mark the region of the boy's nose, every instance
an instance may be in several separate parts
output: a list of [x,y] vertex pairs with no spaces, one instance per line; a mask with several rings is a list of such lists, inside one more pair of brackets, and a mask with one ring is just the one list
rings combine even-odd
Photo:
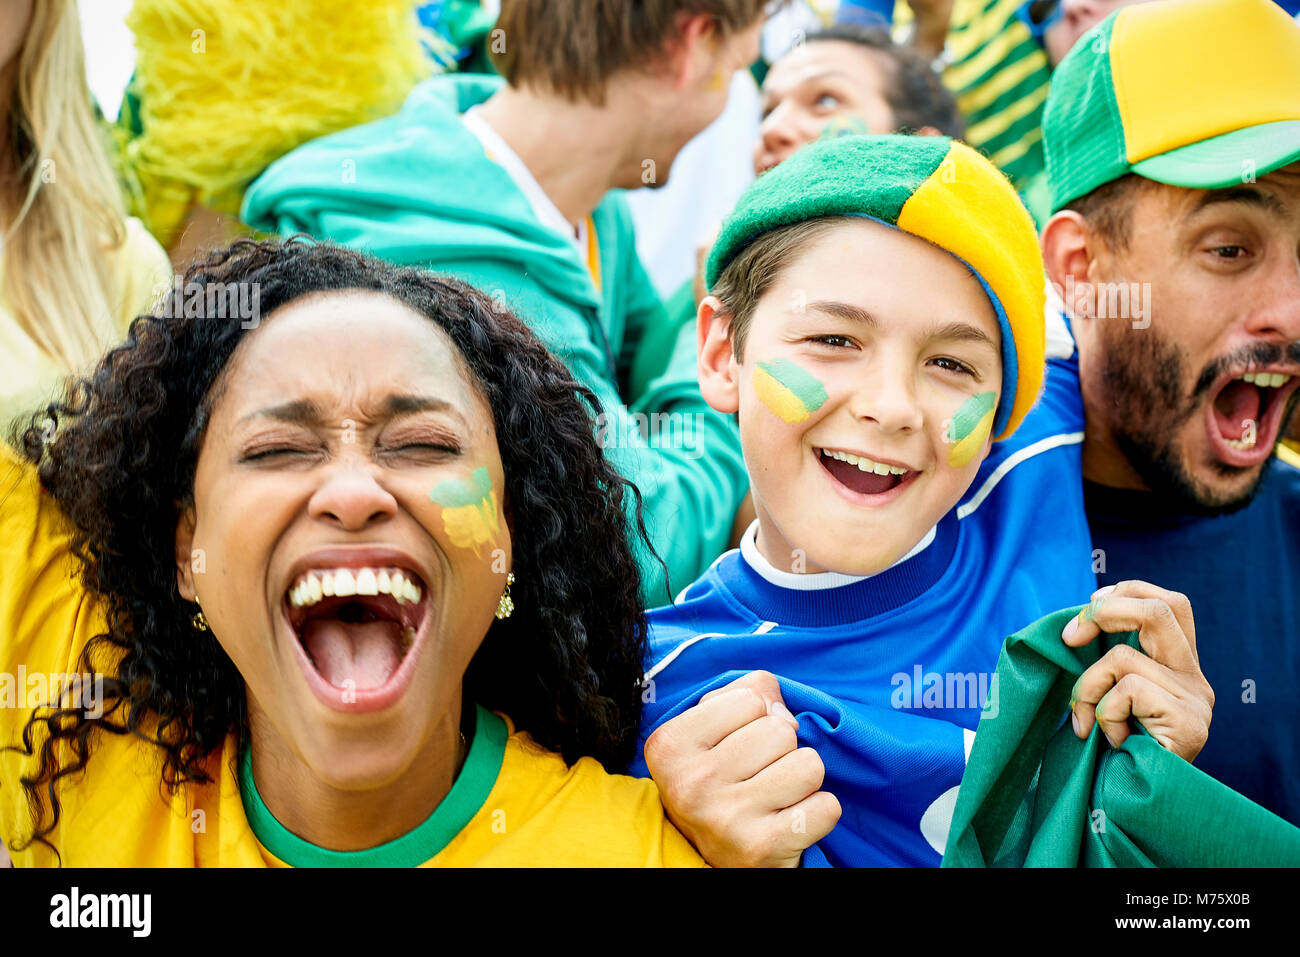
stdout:
[[851,397],[849,405],[850,412],[860,421],[873,423],[886,432],[915,432],[922,428],[923,416],[917,400],[914,380],[912,376],[878,368]]

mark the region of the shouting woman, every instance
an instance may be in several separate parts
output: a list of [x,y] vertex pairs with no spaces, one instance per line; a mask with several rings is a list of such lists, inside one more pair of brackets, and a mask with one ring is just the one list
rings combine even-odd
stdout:
[[327,245],[241,241],[192,268],[167,302],[132,324],[129,338],[26,430],[23,453],[0,460],[0,670],[26,674],[24,706],[0,712],[0,833],[19,865],[597,865],[701,864],[691,847],[667,822],[653,784],[606,772],[627,765],[636,743],[645,630],[635,561],[621,506],[636,490],[607,466],[593,437],[592,398],[514,317],[468,286]]

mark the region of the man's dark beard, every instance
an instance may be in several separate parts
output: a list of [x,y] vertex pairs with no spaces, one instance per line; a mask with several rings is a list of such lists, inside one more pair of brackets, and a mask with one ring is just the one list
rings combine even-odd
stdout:
[[[1115,324],[1103,333],[1099,381],[1111,408],[1111,426],[1116,445],[1150,491],[1161,497],[1170,509],[1187,515],[1214,515],[1234,513],[1249,504],[1265,479],[1273,457],[1266,459],[1248,490],[1226,499],[1198,483],[1191,477],[1173,443],[1178,431],[1194,414],[1214,383],[1228,370],[1278,363],[1288,356],[1300,361],[1300,343],[1292,343],[1289,349],[1266,344],[1211,362],[1199,376],[1191,396],[1184,401],[1181,389],[1186,365],[1182,351],[1150,329],[1136,330]],[[1216,462],[1215,469],[1225,477],[1242,473],[1242,469]],[[1293,395],[1290,409],[1282,418],[1282,432],[1297,401]]]

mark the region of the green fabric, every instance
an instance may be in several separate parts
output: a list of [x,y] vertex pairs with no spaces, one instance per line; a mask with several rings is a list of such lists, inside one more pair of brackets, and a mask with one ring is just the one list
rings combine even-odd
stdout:
[[482,807],[495,784],[503,762],[508,733],[505,723],[499,716],[476,705],[476,727],[463,765],[450,790],[428,818],[413,830],[390,842],[366,850],[343,852],[319,847],[292,833],[277,820],[263,802],[253,779],[251,748],[245,747],[240,761],[239,782],[242,801],[249,823],[259,842],[279,860],[296,867],[414,867],[427,862],[443,850],[469,823]]
[[[945,52],[949,58],[943,80],[955,96],[967,126],[966,142],[995,161],[1022,195],[1027,183],[1042,172],[1044,163],[1040,133],[1044,94],[1051,80],[1051,70],[1043,47],[1032,37],[1026,25],[1017,16],[1017,5],[993,0],[983,5],[958,3],[953,10]],[[993,45],[1006,50],[1002,55],[990,61],[985,52]],[[1002,118],[1016,114],[1020,118],[1005,126]],[[971,73],[971,64],[983,64],[978,73]],[[972,102],[983,104],[972,108]]]
[[1097,187],[1129,172],[1126,141],[1113,84],[1110,57],[1111,34],[1116,17],[1112,14],[1081,37],[1054,71],[1042,120],[1044,152],[1051,199],[1051,212],[1055,213],[1072,200],[1087,194]]
[[457,47],[469,51],[466,57],[454,65],[460,73],[496,75],[496,71],[489,55],[488,48],[496,18],[479,0],[445,0],[439,22],[446,31],[451,43]]
[[1040,232],[1051,216],[1049,186],[1045,173],[1040,170],[1038,174],[1029,178],[1018,192],[1022,202],[1034,220],[1036,226]]
[[850,136],[814,141],[757,179],[743,195],[724,224],[710,254],[705,275],[711,289],[727,264],[758,235],[785,225],[826,216],[864,214],[895,225],[905,202],[935,171],[947,155],[952,141],[945,137],[919,137],[897,135],[866,137]]
[[[596,396],[605,413],[606,457],[641,489],[652,544],[668,564],[671,585],[678,589],[698,577],[726,546],[734,516],[748,486],[735,423],[710,409],[699,394],[693,340],[672,339],[676,351],[660,373],[634,395],[626,390],[647,332],[664,324],[664,309],[636,254],[632,222],[625,198],[618,190],[607,195],[593,212],[600,253],[602,288],[598,291],[572,239],[539,223],[526,197],[459,119],[459,114],[490,97],[504,82],[496,77],[456,74],[426,80],[411,93],[400,114],[313,141],[277,161],[247,190],[242,217],[255,228],[285,234],[301,232],[365,250],[397,264],[419,265],[466,280],[513,310]],[[664,604],[672,595],[658,564],[643,548],[638,554],[647,604]],[[639,430],[649,418],[690,424],[692,443],[658,441]]]
[[958,794],[943,867],[1021,866],[1086,867],[1155,866],[1177,867],[1300,866],[1300,830],[1164,749],[1136,723],[1120,749],[1112,749],[1095,724],[1087,741],[1076,738],[1069,717],[1069,703],[1076,678],[1106,650],[1121,642],[1139,648],[1136,633],[1103,636],[1080,649],[1069,648],[1060,638],[1062,630],[1079,608],[1051,614],[1007,639],[994,677],[996,712],[987,711],[981,719]]
[[1255,162],[1254,175],[1262,176],[1300,159],[1300,119],[1260,124],[1232,131],[1151,157],[1133,164],[1132,171],[1146,178],[1172,185],[1192,188],[1215,189],[1242,184],[1244,156]]
[[697,313],[694,288],[694,277],[683,282],[664,303],[665,314],[661,321],[646,329],[644,338],[631,371],[629,390],[631,395],[636,396],[644,393],[652,380],[662,374],[675,352],[678,337],[682,329],[689,326],[693,338]]
[[488,35],[495,24],[496,18],[479,0],[444,0],[438,24],[446,29],[449,40],[458,47],[465,47],[479,44]]

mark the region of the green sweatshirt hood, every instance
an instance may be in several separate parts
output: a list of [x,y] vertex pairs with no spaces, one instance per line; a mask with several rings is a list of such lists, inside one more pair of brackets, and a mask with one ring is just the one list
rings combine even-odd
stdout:
[[[403,265],[420,265],[434,270],[477,260],[509,264],[527,274],[548,296],[579,309],[600,309],[600,296],[571,239],[539,222],[528,200],[503,168],[487,156],[479,140],[461,123],[460,114],[486,100],[505,82],[498,77],[452,74],[429,79],[412,90],[399,114],[309,142],[273,163],[247,190],[241,216],[254,229],[285,235],[301,232],[331,239]],[[608,194],[594,213],[598,231],[611,198]]]

